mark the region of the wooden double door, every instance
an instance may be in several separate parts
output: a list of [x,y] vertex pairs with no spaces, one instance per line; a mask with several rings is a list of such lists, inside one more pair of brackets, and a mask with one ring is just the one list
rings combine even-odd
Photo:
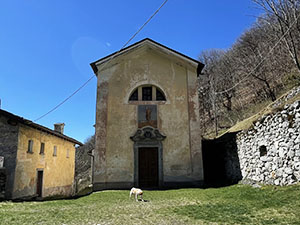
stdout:
[[159,184],[159,175],[158,152],[158,148],[150,148],[142,147],[144,148],[139,148],[138,159],[138,177],[139,187],[144,188],[157,188]]

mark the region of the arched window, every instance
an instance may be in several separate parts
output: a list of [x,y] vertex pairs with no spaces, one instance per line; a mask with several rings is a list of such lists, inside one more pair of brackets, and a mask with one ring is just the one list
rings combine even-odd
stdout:
[[145,85],[137,88],[133,91],[129,98],[129,101],[166,101],[166,99],[165,95],[162,90],[161,90],[157,87],[153,85]]
[[156,100],[159,101],[166,101],[166,100],[165,96],[161,90],[157,89],[156,90]]
[[129,101],[138,101],[138,89],[136,89],[131,95],[129,99]]

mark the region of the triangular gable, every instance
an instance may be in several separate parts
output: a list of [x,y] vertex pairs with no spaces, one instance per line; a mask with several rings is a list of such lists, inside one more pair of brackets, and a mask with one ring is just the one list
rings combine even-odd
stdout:
[[168,55],[172,55],[174,57],[178,58],[183,61],[192,66],[197,70],[197,75],[200,75],[203,68],[204,68],[204,64],[192,58],[174,50],[163,45],[148,38],[146,38],[127,47],[121,50],[111,54],[94,62],[90,64],[95,74],[97,75],[98,70],[98,66],[99,66],[109,61],[109,60],[113,60],[120,57],[126,53],[143,46],[149,46]]

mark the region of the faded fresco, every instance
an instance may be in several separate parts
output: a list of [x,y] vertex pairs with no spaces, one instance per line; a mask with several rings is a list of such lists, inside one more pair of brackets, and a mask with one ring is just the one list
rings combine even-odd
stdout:
[[138,128],[141,128],[146,126],[150,126],[156,128],[157,128],[157,105],[139,105],[138,108]]

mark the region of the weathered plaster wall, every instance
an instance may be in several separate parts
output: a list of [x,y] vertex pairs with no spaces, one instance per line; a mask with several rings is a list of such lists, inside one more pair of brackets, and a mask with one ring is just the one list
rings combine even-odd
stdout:
[[[13,198],[22,198],[36,196],[37,180],[37,170],[43,170],[43,186],[42,197],[59,196],[70,196],[73,192],[73,187],[75,167],[75,148],[73,143],[67,141],[57,137],[27,126],[20,125],[18,145],[17,162],[15,177],[15,183],[14,187]],[[28,153],[28,140],[33,140],[33,153]],[[40,154],[40,150],[41,142],[45,143],[45,147],[44,154]],[[53,156],[53,152],[54,146],[57,146],[57,156]],[[69,148],[69,157],[67,157],[67,151]]]
[[18,139],[18,132],[19,128],[16,124],[12,125],[8,124],[8,119],[5,117],[0,115],[0,156],[4,156],[4,166],[6,169],[6,189],[5,198],[9,199],[10,198],[12,197],[12,193],[14,181],[15,168],[16,164],[17,147]]
[[[276,113],[265,117],[260,121],[256,122],[253,128],[247,131],[241,132],[237,137],[237,141],[238,151],[243,179],[248,179],[267,184],[284,185],[292,184],[296,182],[300,181],[300,102],[298,101],[290,105],[286,105],[283,110],[279,111]],[[260,151],[266,149],[266,154],[261,155]]]
[[198,84],[197,79],[197,75],[189,70],[187,70],[187,86],[188,96],[187,94],[188,102],[189,124],[189,132],[190,150],[192,165],[192,173],[193,173],[195,177],[203,179],[203,165],[201,139],[200,121],[199,108]]
[[105,70],[98,73],[96,128],[95,171],[94,181],[101,189],[100,184],[111,183],[116,183],[116,186],[130,187],[133,183],[134,177],[134,161],[133,142],[128,138],[135,133],[138,127],[137,118],[137,104],[128,103],[130,93],[137,87],[141,85],[154,85],[158,87],[165,93],[167,101],[165,103],[157,102],[148,103],[139,102],[138,104],[158,104],[158,129],[168,137],[163,142],[163,173],[165,182],[186,182],[199,181],[203,179],[201,151],[200,129],[198,124],[199,116],[197,108],[198,100],[196,83],[196,73],[174,62],[173,60],[150,49],[139,49],[122,57],[122,61],[115,62],[116,64]]

